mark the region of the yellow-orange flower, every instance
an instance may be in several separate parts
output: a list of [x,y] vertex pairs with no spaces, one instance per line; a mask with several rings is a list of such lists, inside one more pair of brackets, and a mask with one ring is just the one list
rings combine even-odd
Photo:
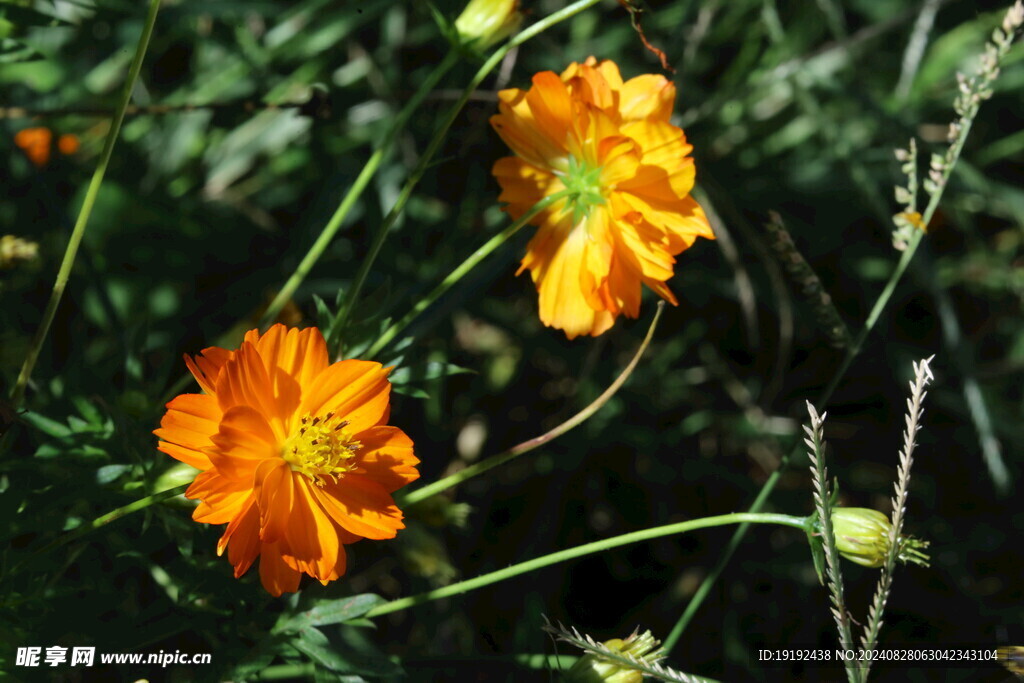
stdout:
[[683,131],[670,123],[676,87],[661,75],[642,75],[624,82],[615,63],[590,58],[584,64],[572,63],[560,76],[550,71],[535,74],[530,90],[509,89],[499,92],[499,113],[491,118],[492,125],[517,156],[499,159],[492,170],[503,190],[499,198],[512,218],[520,217],[542,198],[568,189],[569,195],[531,219],[539,227],[518,270],[529,269],[539,293],[540,318],[544,324],[564,330],[570,339],[585,334],[596,336],[610,328],[618,314],[638,317],[642,282],[674,305],[677,301],[665,283],[673,274],[674,256],[693,244],[697,237],[714,238],[704,212],[690,195],[696,171]]
[[228,525],[218,544],[218,555],[226,549],[237,578],[245,573],[257,557],[262,585],[274,595],[297,590],[303,572],[326,584],[346,573],[345,545],[365,538],[392,539],[403,526],[403,516],[390,494],[418,477],[412,441],[399,429],[389,425],[390,369],[370,361],[346,360],[330,364],[324,339],[317,328],[302,330],[275,325],[265,335],[250,330],[236,351],[211,346],[185,362],[205,393],[180,395],[167,404],[167,412],[155,434],[160,437],[159,450],[200,470],[185,496],[201,500],[192,517],[202,523]]

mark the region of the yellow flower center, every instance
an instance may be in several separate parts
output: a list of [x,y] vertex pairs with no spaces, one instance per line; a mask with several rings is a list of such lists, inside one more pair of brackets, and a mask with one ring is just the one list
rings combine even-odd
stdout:
[[355,457],[362,444],[354,440],[352,434],[345,429],[349,423],[344,420],[334,420],[334,413],[329,412],[322,417],[313,417],[307,414],[302,417],[299,429],[284,444],[281,455],[294,471],[306,476],[320,487],[324,487],[324,478],[329,477],[335,482],[347,472],[355,468]]

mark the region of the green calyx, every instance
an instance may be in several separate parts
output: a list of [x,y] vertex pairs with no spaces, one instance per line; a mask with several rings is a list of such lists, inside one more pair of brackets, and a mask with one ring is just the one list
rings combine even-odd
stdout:
[[562,182],[569,194],[568,201],[573,211],[573,225],[578,224],[581,219],[589,215],[591,207],[605,204],[605,199],[600,181],[602,167],[591,168],[584,162],[569,155],[567,172],[561,178]]

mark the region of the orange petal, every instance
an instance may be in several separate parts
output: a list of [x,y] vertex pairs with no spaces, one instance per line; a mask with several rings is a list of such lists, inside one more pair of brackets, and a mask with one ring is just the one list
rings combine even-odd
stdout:
[[285,592],[295,592],[298,588],[301,578],[301,573],[289,567],[281,557],[281,551],[277,544],[265,543],[261,545],[259,570],[262,585],[273,596],[278,597]]
[[620,99],[619,106],[623,119],[627,121],[645,119],[668,122],[672,112],[676,93],[675,86],[663,76],[654,74],[646,74],[631,79],[625,82],[620,90]]
[[311,487],[312,492],[327,513],[341,526],[351,532],[367,538],[376,539],[386,539],[393,538],[399,529],[404,528],[402,511],[395,505],[390,494],[379,484],[365,476],[350,473],[338,482],[329,482],[322,488]]
[[254,497],[250,496],[242,508],[241,512],[231,521],[218,543],[217,549],[218,555],[222,555],[227,546],[229,562],[234,566],[234,578],[240,578],[249,568],[259,554],[260,546],[259,537],[258,512]]
[[587,238],[585,230],[575,229],[559,244],[555,245],[538,268],[531,273],[539,292],[539,312],[541,320],[545,325],[562,329],[570,340],[580,335],[599,335],[611,326],[615,316],[605,311],[598,311],[589,305],[580,285]]
[[243,512],[252,494],[251,487],[237,481],[220,476],[214,471],[199,473],[188,490],[189,498],[202,500],[193,513],[193,519],[198,522],[210,524],[222,524],[230,522]]
[[283,442],[286,436],[285,423],[292,415],[280,412],[274,389],[263,362],[255,346],[249,342],[244,342],[232,358],[223,366],[217,380],[216,393],[219,404],[224,411],[235,406],[248,406],[262,413],[268,420],[279,442]]
[[313,327],[302,330],[295,328],[288,328],[282,324],[274,324],[255,344],[269,371],[273,367],[278,367],[296,380],[300,386],[306,386],[330,364],[326,343],[319,329]]
[[153,432],[164,441],[157,448],[173,457],[201,470],[208,470],[211,466],[209,459],[201,451],[212,444],[210,437],[216,433],[221,416],[220,408],[213,397],[197,394],[184,394],[178,396],[167,404],[167,411],[161,421],[161,427]]
[[209,470],[212,466],[207,456],[204,452],[191,449],[167,442],[160,441],[157,446],[157,449],[184,463],[201,470]]
[[343,360],[332,365],[317,376],[304,396],[298,414],[322,415],[330,410],[349,422],[347,429],[354,433],[359,432],[387,421],[389,409],[390,383],[386,380],[391,368],[384,368],[377,362],[354,360]]
[[231,408],[224,414],[219,427],[218,433],[211,437],[213,447],[206,450],[210,461],[219,473],[226,477],[244,480],[246,485],[251,488],[256,468],[262,460],[280,456],[278,442],[273,430],[263,415],[252,407],[243,405]]
[[208,347],[193,359],[186,354],[184,358],[187,367],[205,392],[211,395],[215,394],[216,382],[222,367],[233,356],[234,352],[220,347]]
[[294,569],[305,572],[319,580],[326,580],[332,576],[337,577],[344,573],[346,559],[336,529],[335,523],[324,511],[318,503],[311,489],[317,487],[302,476],[294,478],[295,494],[291,517],[288,528],[288,546],[291,553],[282,553],[284,561]]
[[293,493],[293,474],[286,462],[280,459],[268,459],[260,462],[255,471],[255,492],[260,518],[260,538],[265,543],[276,542],[286,535],[292,507]]
[[414,466],[420,462],[413,452],[413,442],[401,429],[391,426],[378,426],[367,430],[354,436],[362,445],[357,457],[359,472],[380,484],[387,492],[392,492],[417,479],[420,475]]

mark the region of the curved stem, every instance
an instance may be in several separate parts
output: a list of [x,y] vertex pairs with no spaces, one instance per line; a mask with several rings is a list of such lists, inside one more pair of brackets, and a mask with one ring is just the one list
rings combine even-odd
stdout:
[[122,95],[102,149],[99,162],[88,187],[68,244],[49,300],[43,314],[42,319],[11,393],[11,403],[15,408],[21,403],[29,380],[59,305],[73,266],[78,249],[84,234],[107,169],[122,123],[152,35],[161,0],[150,0],[148,10],[135,54],[130,65]]
[[[895,291],[924,236],[924,229],[915,233],[874,304],[862,329],[848,350],[816,404],[822,411],[860,351]],[[720,559],[710,574],[706,577],[666,639],[662,648],[666,654],[670,652],[709,593],[712,586],[726,566],[748,530],[748,525],[741,525],[733,535]],[[930,225],[974,121],[972,116],[963,119],[961,132],[950,151],[950,156],[944,167],[942,181],[937,190],[932,193],[922,218],[924,226]],[[781,477],[787,470],[792,461],[802,450],[798,443],[791,452],[780,460],[780,464],[764,483],[749,511],[755,514],[764,505]]]
[[450,50],[445,57],[430,73],[399,113],[386,137],[369,159],[343,198],[337,209],[303,259],[270,304],[260,320],[260,327],[264,327],[273,321],[329,245],[348,214],[375,174],[411,115],[442,78],[456,63],[458,56],[457,50]]
[[487,241],[454,270],[426,297],[422,299],[400,320],[390,326],[374,343],[365,354],[365,359],[370,359],[386,347],[395,336],[403,330],[418,316],[484,259],[513,236],[533,218],[556,202],[572,194],[568,189],[548,196],[538,202],[529,210],[504,230]]
[[646,336],[631,361],[617,378],[601,395],[585,408],[571,418],[544,434],[519,444],[503,452],[461,470],[443,479],[413,491],[400,499],[397,504],[401,507],[413,505],[461,483],[501,465],[554,439],[581,424],[599,410],[622,386],[634,370],[650,342],[664,307],[664,302],[659,302],[655,316],[651,323]]
[[769,513],[733,513],[703,518],[641,530],[567,549],[504,568],[496,571],[417,595],[399,599],[381,605],[369,611],[365,616],[374,617],[402,610],[427,602],[463,593],[515,577],[544,567],[629,544],[706,528],[741,523],[778,524],[806,530],[807,518]]
[[600,0],[577,0],[577,1],[535,23],[515,36],[493,53],[478,70],[449,112],[421,157],[416,167],[404,185],[395,203],[385,218],[349,290],[332,326],[332,330],[343,330],[349,315],[358,298],[370,270],[391,228],[396,221],[416,186],[432,162],[444,139],[447,132],[472,94],[487,76],[503,59],[510,50],[558,23],[597,3]]

